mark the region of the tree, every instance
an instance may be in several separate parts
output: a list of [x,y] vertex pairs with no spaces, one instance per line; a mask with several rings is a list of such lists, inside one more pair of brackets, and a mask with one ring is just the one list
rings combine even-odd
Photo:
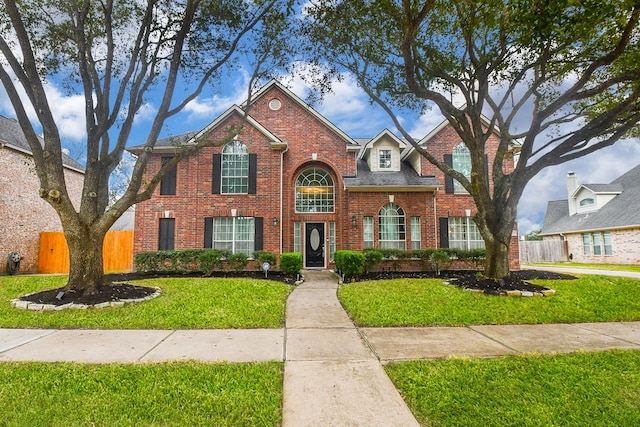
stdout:
[[[205,90],[209,82],[224,85],[225,69],[237,69],[240,56],[252,64],[254,80],[269,66],[275,67],[287,51],[280,31],[285,28],[291,5],[289,0],[229,0],[217,1],[191,0],[93,1],[27,0],[23,1],[5,0],[0,16],[0,77],[31,149],[40,186],[40,196],[55,209],[60,218],[70,252],[70,272],[66,288],[90,292],[97,291],[105,282],[102,259],[102,246],[105,234],[113,223],[131,206],[150,198],[163,175],[186,156],[194,154],[204,143],[198,142],[176,148],[176,155],[148,182],[142,182],[142,176],[155,143],[165,123]],[[45,83],[52,78],[59,78],[71,93],[81,93],[84,99],[86,136],[86,166],[80,206],[76,210],[69,197],[63,175],[61,136],[45,91]],[[156,95],[159,104],[151,125],[146,130],[143,149],[137,158],[127,188],[116,201],[110,200],[110,177],[120,161],[134,129],[136,114]],[[28,115],[30,107],[34,110],[45,142],[41,145]],[[27,94],[23,100],[20,90]]]
[[525,240],[528,241],[540,241],[544,238],[540,235],[541,229],[537,229],[531,231],[525,235]]
[[[403,136],[429,161],[459,182],[473,197],[477,210],[474,220],[485,242],[487,255],[484,274],[492,278],[502,278],[509,274],[508,249],[517,214],[517,206],[526,185],[542,169],[590,154],[632,134],[640,117],[639,5],[633,0],[536,1],[530,0],[402,0],[341,1],[319,0],[307,12],[308,20],[304,34],[313,59],[321,63],[328,62],[336,72],[346,71],[353,74],[364,91],[388,113]],[[435,105],[470,151],[472,168],[470,176],[464,175],[423,149],[402,125],[400,114],[408,109],[421,112]],[[490,159],[492,183],[486,175],[485,145],[491,133],[499,135],[499,146],[496,156]],[[519,152],[519,160],[513,172],[507,172],[503,166],[514,148]]]

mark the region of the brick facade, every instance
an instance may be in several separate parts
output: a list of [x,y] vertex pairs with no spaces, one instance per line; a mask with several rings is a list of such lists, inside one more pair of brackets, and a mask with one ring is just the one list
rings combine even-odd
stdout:
[[[611,234],[611,242],[612,254],[607,256],[601,247],[601,255],[594,255],[593,247],[590,246],[588,255],[584,255],[583,238],[583,233],[573,233],[565,235],[570,256],[573,262],[582,263],[605,264],[640,264],[640,227],[615,230],[608,230]],[[560,240],[560,236],[545,236],[543,240]],[[594,231],[587,234],[602,233],[602,231]],[[599,241],[603,242],[602,237]],[[593,244],[592,239],[589,243]]]
[[[50,205],[39,197],[39,181],[35,173],[33,160],[30,155],[6,146],[0,146],[0,205],[2,216],[0,223],[0,273],[5,273],[7,269],[7,256],[9,252],[16,251],[23,256],[20,267],[20,272],[36,272],[38,266],[39,244],[40,232],[51,231],[63,231],[58,215]],[[74,201],[80,201],[83,178],[83,174],[70,169],[65,169],[65,176],[68,192]]]
[[[245,144],[250,154],[257,155],[256,194],[212,194],[214,156],[222,153],[223,147],[207,147],[194,157],[183,160],[177,167],[176,195],[161,196],[158,189],[151,199],[136,206],[134,252],[158,250],[159,241],[159,219],[175,218],[174,250],[203,248],[205,244],[205,217],[262,217],[263,250],[279,253],[295,251],[294,238],[295,227],[300,227],[301,251],[305,257],[306,227],[310,224],[321,224],[324,228],[325,249],[329,248],[330,228],[335,226],[335,249],[364,249],[363,217],[373,217],[375,246],[378,242],[378,217],[381,207],[392,200],[404,210],[406,221],[406,248],[411,249],[411,222],[413,217],[420,217],[420,242],[422,249],[439,247],[438,217],[464,216],[475,211],[471,196],[446,194],[443,188],[380,188],[373,191],[347,191],[344,178],[357,176],[358,145],[351,139],[312,110],[293,94],[278,84],[272,83],[262,90],[252,103],[249,113],[254,122],[245,124],[237,139]],[[335,211],[323,213],[297,213],[295,184],[300,173],[313,166],[328,172],[332,178],[335,198]],[[446,127],[428,142],[428,148],[439,155],[449,153],[457,141],[450,128]],[[240,114],[231,114],[208,129],[204,137],[214,141],[222,140],[230,126],[241,124]],[[420,176],[433,175],[438,182],[444,183],[444,174],[425,160],[420,159]],[[162,162],[163,150],[157,149],[148,167],[149,176],[156,173]],[[514,239],[513,266],[518,269],[517,235]],[[495,153],[497,139],[490,139],[488,157]],[[321,267],[329,267],[331,263],[327,249]],[[279,100],[280,108],[273,109],[273,100]],[[280,141],[274,145],[273,137]]]

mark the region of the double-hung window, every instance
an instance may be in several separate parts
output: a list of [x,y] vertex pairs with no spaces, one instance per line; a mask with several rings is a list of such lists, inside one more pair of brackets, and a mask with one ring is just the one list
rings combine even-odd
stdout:
[[469,217],[448,217],[448,233],[449,247],[469,250],[472,249],[479,249],[485,247],[485,243],[475,222]]
[[222,194],[247,194],[249,183],[249,154],[246,145],[239,141],[235,140],[227,144],[224,148],[222,154],[222,170],[221,174],[222,186],[221,190]]
[[205,218],[205,247],[226,251],[233,253],[243,253],[249,257],[252,257],[254,252],[261,249],[260,245],[256,245],[256,218],[250,217],[215,217],[211,218]]
[[[455,171],[459,172],[464,175],[469,180],[471,176],[471,156],[468,148],[461,142],[454,147],[452,153],[452,166]],[[454,179],[453,184],[454,193],[467,193],[467,191],[458,181]]]
[[392,162],[392,154],[391,150],[387,149],[383,149],[379,150],[379,168],[382,169],[387,169],[391,168]]

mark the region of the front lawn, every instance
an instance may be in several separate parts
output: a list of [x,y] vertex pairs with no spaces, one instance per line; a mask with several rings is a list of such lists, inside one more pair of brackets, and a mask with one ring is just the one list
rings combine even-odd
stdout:
[[248,364],[211,364],[190,362],[188,363],[90,365],[70,363],[0,363],[0,426],[13,426],[198,426],[277,426],[281,424],[283,364],[279,362]]
[[284,283],[269,280],[230,278],[171,278],[151,279],[129,282],[137,285],[161,288],[162,294],[154,299],[140,304],[114,308],[79,310],[66,310],[54,312],[35,312],[11,307],[10,300],[29,293],[61,287],[66,283],[66,276],[0,276],[0,328],[76,328],[119,329],[216,329],[239,328],[281,328],[284,324],[286,299],[292,288]]
[[640,351],[610,351],[599,353],[584,353],[518,356],[492,359],[477,359],[403,362],[386,365],[385,369],[420,423],[425,426],[573,426],[640,426]]
[[548,297],[501,297],[464,291],[457,287],[443,285],[444,279],[405,279],[358,282],[342,285],[338,291],[338,295],[345,308],[358,326],[379,327],[404,326],[461,326],[477,324],[521,324],[632,321],[640,320],[640,280],[605,276],[584,275],[575,280],[531,280],[536,284],[547,286],[557,291],[555,295]]

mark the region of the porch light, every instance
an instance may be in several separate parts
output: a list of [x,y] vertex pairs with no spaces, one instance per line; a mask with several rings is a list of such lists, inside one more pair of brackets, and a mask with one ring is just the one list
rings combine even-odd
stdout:
[[277,217],[273,217],[273,225],[276,226],[278,225],[278,219]]
[[352,228],[353,227],[355,228],[357,225],[357,218],[354,214],[354,216],[352,216],[351,220],[352,224]]

